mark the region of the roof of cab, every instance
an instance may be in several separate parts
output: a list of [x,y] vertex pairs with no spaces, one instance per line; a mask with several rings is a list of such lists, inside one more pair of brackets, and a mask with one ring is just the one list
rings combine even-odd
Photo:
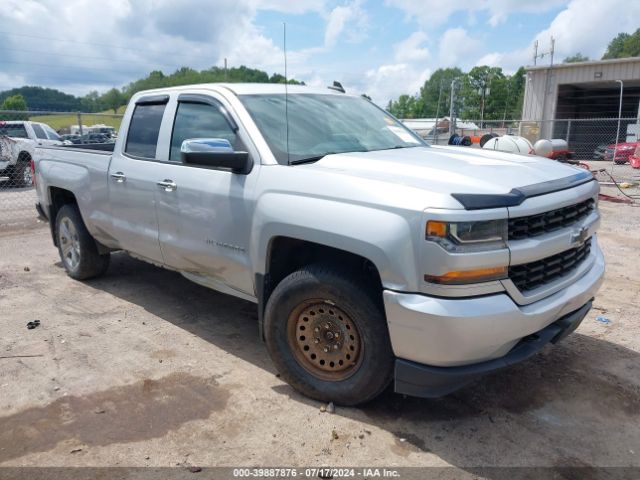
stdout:
[[[136,96],[155,93],[165,93],[173,91],[178,91],[196,88],[199,89],[211,89],[217,91],[225,89],[236,95],[263,94],[285,94],[285,84],[257,83],[206,83],[204,84],[195,84],[149,90],[137,92]],[[302,93],[313,94],[346,95],[342,93],[325,87],[312,87],[304,85],[287,85],[288,94],[298,94]]]

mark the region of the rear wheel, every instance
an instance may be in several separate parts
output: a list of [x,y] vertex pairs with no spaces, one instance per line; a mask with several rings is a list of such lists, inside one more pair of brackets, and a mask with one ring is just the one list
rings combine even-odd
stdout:
[[298,391],[314,399],[346,405],[353,405],[368,401],[378,395],[391,381],[393,369],[393,357],[385,318],[381,308],[367,290],[365,281],[336,269],[317,265],[304,268],[289,275],[278,284],[268,301],[265,313],[265,335],[268,350],[282,377]]
[[12,175],[12,179],[14,186],[22,188],[23,187],[29,187],[33,185],[33,177],[30,164],[30,157],[27,155],[20,155],[16,164]]
[[95,241],[86,228],[77,206],[73,204],[63,205],[56,216],[56,237],[60,256],[64,267],[70,277],[79,280],[90,279],[101,275],[107,270],[110,259],[110,254],[100,254]]

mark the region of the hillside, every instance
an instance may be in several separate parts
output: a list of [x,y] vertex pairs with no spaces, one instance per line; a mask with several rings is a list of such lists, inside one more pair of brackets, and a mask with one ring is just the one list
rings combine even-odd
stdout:
[[[44,110],[66,112],[97,112],[110,111],[126,104],[131,96],[141,90],[190,84],[221,82],[284,83],[284,76],[277,73],[271,75],[261,70],[242,66],[226,69],[215,67],[199,71],[187,67],[183,67],[170,74],[166,74],[161,71],[152,71],[145,77],[132,81],[120,89],[114,88],[106,92],[101,93],[93,91],[82,97],[77,97],[55,89],[36,86],[25,86],[0,92],[0,104],[7,97],[15,95],[22,95],[26,101],[29,110]],[[54,124],[61,123],[70,124],[58,118],[49,122],[55,128]],[[289,83],[294,84],[304,83],[290,78]],[[95,122],[109,124],[105,122]]]

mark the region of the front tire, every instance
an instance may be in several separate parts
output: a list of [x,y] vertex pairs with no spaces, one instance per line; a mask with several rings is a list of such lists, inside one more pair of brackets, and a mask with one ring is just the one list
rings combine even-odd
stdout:
[[315,264],[295,272],[286,277],[276,286],[267,303],[265,313],[265,337],[268,351],[282,377],[294,388],[303,394],[317,400],[345,405],[356,405],[372,399],[382,392],[392,379],[394,359],[389,338],[388,329],[382,307],[369,290],[365,280],[333,268]]
[[69,276],[77,280],[84,280],[103,275],[109,266],[110,254],[100,254],[95,241],[86,228],[77,205],[67,204],[60,209],[56,217],[55,232],[60,256],[63,265]]

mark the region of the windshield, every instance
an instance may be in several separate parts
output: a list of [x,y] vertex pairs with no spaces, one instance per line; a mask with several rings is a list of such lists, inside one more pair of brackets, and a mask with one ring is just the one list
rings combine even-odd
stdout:
[[285,94],[280,94],[240,95],[242,102],[251,115],[277,160],[280,164],[287,164],[289,160],[293,163],[307,159],[318,159],[327,154],[360,151],[369,151],[420,146],[425,145],[421,139],[388,114],[370,102],[363,98],[329,94],[289,94],[287,104],[289,128],[288,137],[288,145],[289,155],[287,155],[287,137],[285,117]]

